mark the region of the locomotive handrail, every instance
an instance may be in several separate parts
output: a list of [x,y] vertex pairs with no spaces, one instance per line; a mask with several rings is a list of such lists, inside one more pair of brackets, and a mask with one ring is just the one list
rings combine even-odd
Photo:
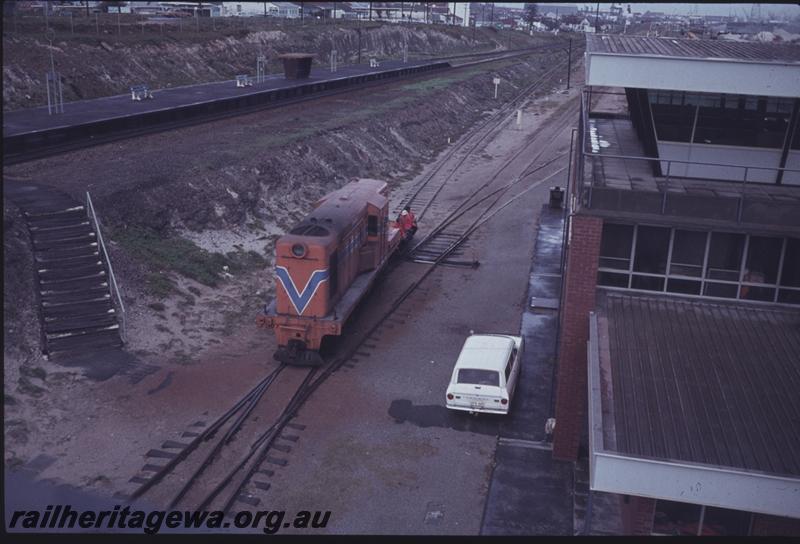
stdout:
[[112,266],[102,235],[99,222],[97,218],[89,192],[86,192],[87,211],[94,225],[97,235],[98,240],[107,264],[113,293],[116,302],[119,308],[121,340],[126,343],[126,312],[115,277]]

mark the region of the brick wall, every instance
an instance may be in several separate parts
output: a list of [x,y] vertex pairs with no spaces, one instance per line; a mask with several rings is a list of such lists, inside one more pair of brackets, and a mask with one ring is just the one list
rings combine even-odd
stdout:
[[634,496],[620,496],[623,531],[625,535],[650,535],[652,531],[655,513],[656,499]]
[[751,535],[756,536],[792,536],[796,537],[800,536],[800,519],[774,516],[759,514],[754,515]]
[[553,446],[553,457],[562,460],[577,460],[583,419],[586,414],[587,394],[587,359],[586,344],[588,340],[588,313],[594,309],[597,271],[602,227],[602,218],[575,214],[572,218],[571,244],[568,249],[566,271],[564,282],[565,290],[560,327],[559,356],[557,368],[556,423]]

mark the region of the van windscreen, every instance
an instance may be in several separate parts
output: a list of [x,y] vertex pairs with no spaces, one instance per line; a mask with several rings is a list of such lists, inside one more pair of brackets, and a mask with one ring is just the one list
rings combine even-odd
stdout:
[[459,369],[457,379],[457,383],[462,384],[487,385],[490,386],[499,386],[499,374],[497,371],[481,369]]

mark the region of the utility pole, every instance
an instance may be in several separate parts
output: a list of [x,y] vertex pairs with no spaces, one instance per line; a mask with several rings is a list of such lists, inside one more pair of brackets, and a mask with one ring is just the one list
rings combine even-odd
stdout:
[[599,15],[600,4],[598,1],[596,9],[596,15],[595,26],[596,34],[600,34]]
[[371,23],[372,19],[372,2],[369,2],[369,20]]
[[570,86],[571,61],[571,60],[572,38],[569,39],[568,59],[568,63],[567,84],[566,89],[569,90]]
[[493,1],[491,4],[490,24],[492,26],[494,26],[493,21],[494,3]]

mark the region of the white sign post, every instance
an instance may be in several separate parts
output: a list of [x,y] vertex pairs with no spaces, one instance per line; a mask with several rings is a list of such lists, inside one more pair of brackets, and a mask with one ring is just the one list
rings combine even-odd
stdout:
[[498,92],[498,88],[500,81],[500,79],[498,78],[494,78],[493,81],[494,86],[495,84],[494,97],[496,100],[497,98]]

